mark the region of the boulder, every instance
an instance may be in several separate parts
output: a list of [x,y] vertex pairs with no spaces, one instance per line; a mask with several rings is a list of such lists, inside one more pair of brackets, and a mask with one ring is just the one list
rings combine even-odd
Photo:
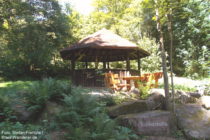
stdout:
[[125,102],[121,104],[113,106],[108,108],[108,114],[112,117],[116,117],[120,115],[130,114],[134,113],[145,112],[143,111],[153,110],[162,109],[163,99],[165,98],[161,95],[159,94],[153,94],[146,100],[140,100]]
[[195,104],[188,104],[184,105],[177,105],[176,107],[176,111],[175,111],[177,118],[179,128],[181,128],[189,140],[190,139],[199,139],[197,140],[204,139],[210,139],[210,111],[204,109],[201,105]]
[[150,96],[149,96],[147,100],[147,104],[150,110],[163,109],[164,107],[164,100],[165,98],[163,94],[158,92],[153,92],[153,94],[152,92]]
[[195,103],[199,100],[198,99],[183,91],[177,91],[176,94],[176,100],[177,102],[181,102],[181,104],[194,103]]
[[210,96],[203,96],[200,98],[200,102],[203,107],[209,110],[210,108]]
[[135,113],[146,111],[149,109],[147,105],[147,102],[144,100],[138,100],[136,101],[124,102],[124,103],[110,107],[108,109],[108,114],[112,117],[116,117],[120,115]]
[[149,111],[147,112],[134,114],[122,115],[117,118],[118,122],[122,125],[129,128],[133,129],[138,135],[151,136],[169,136],[172,132],[174,128],[175,124],[174,125],[174,120],[170,112],[166,111],[163,111],[157,110],[155,111]]
[[201,93],[197,92],[189,92],[188,94],[192,97],[197,98],[199,98],[203,95]]
[[152,94],[150,95],[155,94],[161,95],[165,97],[165,93],[164,89],[152,88],[154,89],[151,89],[149,94]]

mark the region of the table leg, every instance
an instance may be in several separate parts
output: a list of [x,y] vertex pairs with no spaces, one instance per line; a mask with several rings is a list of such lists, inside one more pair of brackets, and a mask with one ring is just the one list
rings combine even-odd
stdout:
[[134,81],[135,88],[139,88],[138,82],[139,81],[135,80]]
[[131,88],[131,84],[130,80],[126,80],[127,83],[125,83],[129,85],[127,85],[127,89],[129,92]]

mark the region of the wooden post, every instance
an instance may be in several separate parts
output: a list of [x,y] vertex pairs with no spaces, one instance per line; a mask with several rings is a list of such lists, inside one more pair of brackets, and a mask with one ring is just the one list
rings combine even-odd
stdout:
[[95,69],[98,69],[98,63],[100,62],[95,62]]
[[110,69],[109,62],[107,62],[108,68],[109,69]]
[[126,62],[127,69],[129,72],[130,68],[130,61],[128,56]]
[[99,65],[98,59],[96,56],[95,63],[95,69],[98,69],[98,63]]
[[88,69],[88,62],[86,60],[85,64],[85,68]]
[[76,84],[75,83],[75,80],[74,82],[75,79],[74,80],[75,71],[75,61],[73,60],[71,60],[71,79],[72,83]]
[[75,69],[75,61],[73,60],[71,60],[71,70],[74,71]]
[[103,62],[103,69],[106,69],[106,62]]
[[141,77],[141,60],[138,52],[138,60],[137,58],[138,64],[138,70]]

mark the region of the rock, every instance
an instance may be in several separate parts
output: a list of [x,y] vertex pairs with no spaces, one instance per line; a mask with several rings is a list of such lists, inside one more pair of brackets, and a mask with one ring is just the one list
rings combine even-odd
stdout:
[[210,109],[210,96],[202,96],[200,100],[202,106],[207,109]]
[[201,93],[195,92],[192,92],[188,93],[191,97],[198,98],[199,98],[203,95]]
[[157,110],[155,111],[149,111],[147,112],[134,114],[122,115],[117,118],[118,122],[122,125],[132,129],[139,135],[152,136],[169,136],[172,132],[174,128],[175,124],[174,125],[174,120],[170,112]]
[[157,136],[148,136],[142,139],[143,140],[176,140],[176,139],[171,137]]
[[196,103],[198,101],[197,98],[190,96],[191,95],[183,91],[177,91],[176,96],[179,96],[177,97],[176,98],[177,102],[181,102],[181,104],[194,103]]
[[158,92],[154,92],[148,97],[147,102],[147,104],[150,110],[163,109],[164,107],[164,99],[165,99],[164,95]]
[[140,92],[138,88],[136,88],[132,89],[129,93],[130,94],[135,94],[140,95]]
[[177,105],[176,108],[176,114],[179,128],[181,128],[189,140],[190,139],[210,139],[210,111],[204,109],[201,105],[193,104],[187,104],[185,105]]
[[149,100],[140,100],[125,102],[121,104],[113,106],[108,108],[108,114],[112,117],[116,117],[120,115],[122,115],[136,113],[142,112],[150,110],[162,109],[163,98],[165,98],[161,95],[154,94],[152,95],[147,99]]
[[108,108],[108,114],[112,117],[116,117],[120,115],[135,113],[146,111],[149,109],[147,105],[147,102],[144,100],[139,100],[137,101],[125,102],[121,104],[113,106]]
[[149,94],[152,94],[150,95],[154,94],[163,95],[161,96],[165,97],[165,93],[164,89],[163,89],[153,88],[155,89],[151,89]]

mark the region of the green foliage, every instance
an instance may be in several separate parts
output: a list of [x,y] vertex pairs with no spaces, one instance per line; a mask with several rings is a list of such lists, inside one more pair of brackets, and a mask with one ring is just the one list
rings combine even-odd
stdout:
[[13,116],[13,111],[12,111],[10,106],[9,97],[4,95],[1,95],[0,98],[0,122],[6,119],[9,120],[16,118]]
[[[1,130],[0,136],[37,136],[38,139],[41,140],[45,134],[45,128],[44,130],[41,126],[37,125],[29,124],[24,124],[19,122],[15,122],[3,121],[5,122],[0,122],[0,132]],[[24,135],[16,134],[10,135],[6,134],[6,132],[10,132],[11,133],[15,131],[18,132],[23,132],[23,133],[27,131],[28,132],[38,132],[41,134],[34,135],[36,134],[32,135]]]
[[146,99],[149,95],[150,85],[149,87],[150,83],[139,82],[138,85],[139,85],[139,89],[138,87],[140,94],[140,99]]
[[[67,17],[67,15],[63,13],[60,6],[57,1],[52,0],[44,1],[43,0],[37,1],[23,1],[19,0],[15,1],[8,1],[2,0],[0,3],[1,6],[0,11],[2,19],[0,23],[0,28],[2,28],[0,38],[1,45],[0,48],[1,59],[0,60],[0,74],[7,77],[11,78],[16,77],[20,75],[30,75],[34,74],[41,75],[52,72],[52,67],[66,67],[65,63],[64,63],[58,58],[60,49],[67,46],[67,42],[71,42],[71,38],[70,25],[71,21]],[[60,62],[63,65],[59,65]]]
[[173,137],[180,139],[182,138],[183,140],[184,136],[184,135],[182,131],[181,130],[177,130],[172,133]]
[[64,111],[60,113],[57,117],[57,123],[60,127],[61,128],[66,129],[71,132],[71,133],[67,135],[67,139],[72,140],[78,139],[79,140],[88,139],[92,140],[96,140],[100,139],[101,140],[112,139],[121,140],[133,138],[137,138],[135,137],[137,136],[132,134],[131,130],[128,129],[123,127],[119,127],[116,123],[115,121],[111,120],[105,112],[104,104],[100,103],[102,102],[97,102],[97,100],[94,96],[78,92],[78,88],[76,93],[75,91],[70,95],[66,95],[64,99],[65,105]]
[[139,96],[135,94],[129,94],[126,92],[118,92],[113,96],[109,96],[111,95],[99,98],[98,102],[99,101],[101,103],[105,104],[105,106],[111,106],[123,103],[123,102],[127,102],[133,100],[139,99]]
[[[159,36],[156,29],[155,9],[158,8],[160,13],[160,20],[163,27],[164,45],[168,55],[169,53],[170,40],[167,26],[168,22],[167,15],[172,14],[173,46],[174,44],[172,57],[174,72],[178,75],[184,75],[196,78],[208,76],[209,63],[208,60],[209,53],[208,49],[209,33],[208,34],[209,26],[209,1],[195,0],[175,1],[177,0],[168,1],[164,0],[158,1],[157,5],[151,0],[135,0],[131,1],[127,0],[122,0],[116,4],[116,0],[96,0],[94,4],[96,9],[90,16],[85,18],[81,31],[83,37],[96,31],[102,28],[106,28],[137,44],[141,47],[151,52],[151,56],[142,60],[142,67],[144,71],[160,70],[160,59],[156,42],[153,38],[158,38]],[[121,62],[112,63],[112,67],[123,68],[124,64]],[[137,68],[136,62],[132,61],[131,64],[133,68]]]
[[27,94],[25,95],[26,97],[27,103],[29,108],[27,109],[35,111],[40,111],[45,105],[48,100],[60,101],[63,97],[64,94],[67,95],[71,93],[71,83],[65,81],[55,80],[51,78],[47,78],[49,79],[44,79],[43,81],[34,83],[35,84],[31,85],[29,89]]
[[[43,135],[41,135],[39,139],[47,138],[46,134],[56,130],[65,130],[71,133],[67,133],[66,138],[72,140],[79,139],[83,140],[85,139],[96,140],[100,139],[101,140],[113,139],[114,140],[137,139],[137,137],[130,129],[123,127],[119,126],[115,121],[109,118],[105,111],[105,107],[106,101],[103,101],[94,96],[86,93],[90,90],[79,87],[73,87],[69,82],[57,80],[50,78],[41,81],[31,82],[24,82],[26,83],[20,81],[12,83],[13,82],[8,82],[0,85],[2,87],[7,88],[7,93],[4,94],[4,96],[0,96],[0,106],[1,112],[0,116],[6,117],[8,119],[1,120],[0,129],[4,128],[2,129],[5,131],[44,131]],[[19,122],[15,122],[11,122],[12,118],[15,121],[13,113],[8,112],[12,110],[9,104],[13,100],[10,97],[18,98],[26,100],[24,102],[28,108],[30,110],[37,114],[34,115],[40,114],[45,105],[48,100],[59,101],[62,106],[63,104],[63,110],[58,114],[53,117],[53,121],[44,120],[40,122],[35,125],[27,123],[28,124],[23,124]],[[14,93],[10,95],[5,95],[10,92],[14,92]],[[21,88],[17,88],[19,84]],[[17,91],[15,92],[15,88]]]

